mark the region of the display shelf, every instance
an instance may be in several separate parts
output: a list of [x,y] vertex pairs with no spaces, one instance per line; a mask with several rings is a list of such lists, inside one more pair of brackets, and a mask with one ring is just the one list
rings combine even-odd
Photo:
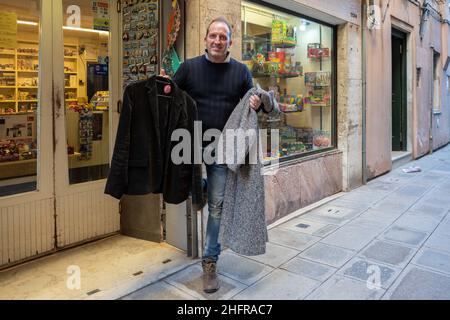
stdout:
[[39,55],[37,54],[33,54],[21,53],[17,53],[17,56],[20,57],[39,57]]
[[[37,111],[35,110],[29,110],[27,111],[22,111],[7,113],[0,113],[0,117],[1,116],[16,115],[33,114]],[[6,138],[9,139],[11,138]]]
[[[33,52],[21,52],[25,51],[39,50],[39,41],[25,40],[18,39],[19,48],[9,49],[1,49],[0,56],[4,64],[9,65],[15,69],[0,70],[0,74],[9,72],[11,74],[2,77],[8,80],[15,80],[8,83],[15,83],[15,85],[9,86],[0,86],[3,94],[8,90],[9,94],[15,91],[15,100],[6,100],[0,101],[2,108],[8,104],[16,103],[9,107],[16,112],[4,114],[19,114],[19,103],[34,103],[39,101],[36,99],[24,100],[20,100],[19,93],[24,92],[34,93],[39,87],[26,85],[24,86],[18,85],[19,82],[26,83],[36,83],[32,80],[36,78],[40,71],[29,68],[38,64],[39,53]],[[64,89],[73,93],[74,91],[77,96],[78,72],[78,45],[74,44],[64,44],[65,54],[75,54],[72,56],[64,56],[64,66],[70,70],[75,71],[65,71],[66,79],[76,77],[70,84],[71,86],[66,86]],[[69,101],[77,101],[77,99],[66,100]],[[18,69],[24,67],[28,69]],[[70,85],[67,81],[65,84]],[[5,84],[9,82],[4,81]]]
[[275,74],[257,73],[252,73],[252,77],[257,78],[296,78],[301,76],[301,74]]
[[[5,161],[0,162],[0,166],[4,166],[9,165],[15,163],[13,164],[22,163],[20,164],[31,163],[36,162],[38,160],[35,158],[32,159],[23,160],[19,160]],[[13,138],[7,138],[10,139],[15,139]]]
[[271,40],[266,37],[252,36],[248,35],[244,35],[242,39],[242,42],[246,43],[247,42],[260,42],[271,43]]
[[286,49],[289,48],[293,48],[297,47],[297,44],[295,43],[285,42],[287,43],[272,43],[272,47],[275,48],[282,48]]

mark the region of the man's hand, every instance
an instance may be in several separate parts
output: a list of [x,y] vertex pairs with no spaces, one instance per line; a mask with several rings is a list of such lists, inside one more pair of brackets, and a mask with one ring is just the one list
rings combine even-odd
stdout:
[[161,68],[160,71],[160,72],[159,76],[164,77],[170,79],[170,76],[166,74],[165,70]]
[[250,107],[255,110],[258,110],[261,104],[261,99],[256,95],[252,95],[250,98]]

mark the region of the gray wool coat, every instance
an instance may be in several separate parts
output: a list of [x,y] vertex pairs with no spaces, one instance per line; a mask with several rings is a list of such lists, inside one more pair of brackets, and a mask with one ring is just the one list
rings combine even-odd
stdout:
[[[262,151],[258,129],[258,120],[256,111],[249,107],[250,96],[254,94],[259,95],[262,101],[261,107],[271,116],[279,113],[279,108],[272,92],[267,92],[258,87],[250,89],[237,105],[226,124],[218,141],[216,159],[217,163],[227,164],[228,169],[219,236],[220,242],[237,253],[250,256],[264,254],[266,249],[266,243],[268,239],[265,212],[264,179],[262,172],[263,167],[262,160]],[[249,138],[245,140],[245,132]],[[230,134],[235,133],[237,138]]]

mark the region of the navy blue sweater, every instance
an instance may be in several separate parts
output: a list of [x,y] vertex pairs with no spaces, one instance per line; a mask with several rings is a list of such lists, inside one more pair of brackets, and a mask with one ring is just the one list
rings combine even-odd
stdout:
[[196,101],[197,105],[199,118],[202,122],[203,132],[211,128],[218,129],[222,131],[229,117],[240,100],[253,85],[251,74],[247,67],[243,64],[231,58],[229,63],[213,63],[206,59],[205,54],[185,61],[180,66],[172,80],[183,90]]

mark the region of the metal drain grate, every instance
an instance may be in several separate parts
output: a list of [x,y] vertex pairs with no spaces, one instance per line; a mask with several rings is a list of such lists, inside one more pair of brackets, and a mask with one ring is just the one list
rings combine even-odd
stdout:
[[97,289],[93,290],[89,292],[87,292],[87,295],[92,295],[101,291],[100,289]]

